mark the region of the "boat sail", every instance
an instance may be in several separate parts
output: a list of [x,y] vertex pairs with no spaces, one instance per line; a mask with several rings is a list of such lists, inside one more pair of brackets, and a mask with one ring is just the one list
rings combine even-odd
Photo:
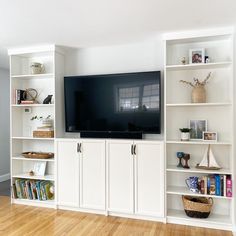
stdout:
[[199,164],[197,164],[196,168],[203,169],[216,170],[221,169],[221,168],[216,161],[210,146],[210,144],[209,144],[207,149],[204,154],[204,156],[202,160]]

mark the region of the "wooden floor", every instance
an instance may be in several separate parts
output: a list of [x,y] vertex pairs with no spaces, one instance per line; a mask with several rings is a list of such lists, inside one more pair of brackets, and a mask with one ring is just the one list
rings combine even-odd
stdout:
[[162,236],[171,236],[169,235],[178,236],[232,236],[230,232],[200,228],[176,225],[172,224],[165,224],[147,221],[134,220],[116,217],[108,217],[91,214],[87,214],[75,212],[32,207],[19,205],[11,205],[9,197],[2,197],[0,199],[0,236],[22,236],[26,235],[43,236],[49,236],[53,235],[64,236],[75,236],[80,235],[89,236],[94,235],[98,236],[115,235],[128,236],[126,235],[149,236],[153,235]]

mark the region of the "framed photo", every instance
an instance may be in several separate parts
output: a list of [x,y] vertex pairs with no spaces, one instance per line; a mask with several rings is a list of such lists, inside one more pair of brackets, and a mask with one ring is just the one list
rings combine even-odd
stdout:
[[190,139],[193,140],[202,140],[203,138],[203,132],[206,132],[207,130],[207,120],[190,120],[189,124],[190,130],[191,128],[190,135]]
[[206,131],[204,132],[203,133],[203,140],[206,141],[217,141],[217,132],[210,132]]
[[205,61],[205,49],[201,48],[202,49],[190,49],[189,52],[189,62],[190,64],[199,63],[204,63]]
[[45,174],[46,168],[46,164],[47,162],[45,161],[41,161],[43,162],[36,162],[34,165],[33,171],[35,175],[42,176],[46,175]]

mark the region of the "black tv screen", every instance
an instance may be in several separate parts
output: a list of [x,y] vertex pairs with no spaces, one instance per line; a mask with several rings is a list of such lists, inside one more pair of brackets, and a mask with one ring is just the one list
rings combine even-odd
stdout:
[[161,98],[160,94],[161,88],[161,78],[160,71],[154,71],[150,72],[144,72],[100,75],[78,76],[64,77],[65,101],[66,132],[123,132],[160,133],[161,127],[161,114],[160,110]]

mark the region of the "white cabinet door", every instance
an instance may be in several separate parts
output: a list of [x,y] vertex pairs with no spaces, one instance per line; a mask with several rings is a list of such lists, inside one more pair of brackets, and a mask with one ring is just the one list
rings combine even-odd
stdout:
[[105,159],[105,140],[87,140],[81,139],[79,142],[81,143],[80,162],[80,207],[83,208],[94,209],[105,210],[105,164],[106,166]]
[[70,206],[74,206],[78,207],[79,205],[79,156],[77,150],[77,142],[75,141],[59,141],[58,139],[57,144],[57,156],[58,168],[57,173],[58,185],[58,203],[59,205]]
[[112,141],[107,141],[107,150],[108,164],[107,168],[108,172],[108,210],[111,211],[125,213],[134,213],[134,192],[133,163],[134,161],[133,156],[131,153],[131,148],[134,141],[118,140]]
[[160,217],[164,217],[164,147],[163,142],[141,141],[135,141],[136,148],[135,149],[135,209],[135,213],[141,215],[153,216]]

